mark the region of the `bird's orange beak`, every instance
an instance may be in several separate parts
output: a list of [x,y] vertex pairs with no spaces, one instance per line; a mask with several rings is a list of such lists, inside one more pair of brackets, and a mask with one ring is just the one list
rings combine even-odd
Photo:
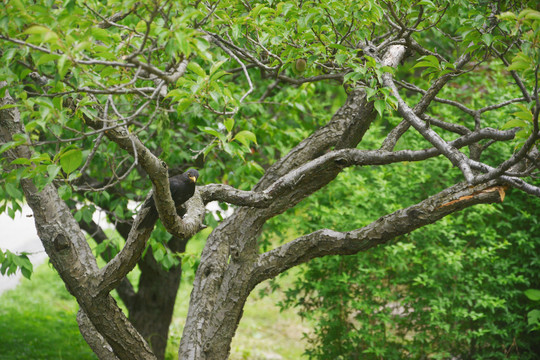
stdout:
[[189,176],[189,179],[194,183],[196,183],[197,178],[194,176]]

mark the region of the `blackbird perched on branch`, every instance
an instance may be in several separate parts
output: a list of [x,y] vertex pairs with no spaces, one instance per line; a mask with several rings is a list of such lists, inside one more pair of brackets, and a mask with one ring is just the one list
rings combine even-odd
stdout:
[[[195,189],[195,185],[199,175],[198,171],[194,169],[189,169],[185,173],[169,178],[170,188],[172,199],[174,200],[177,211],[179,211],[180,206],[193,196]],[[142,209],[143,208],[150,208],[145,217],[141,222],[138,229],[147,228],[153,228],[159,216],[154,200],[153,196],[144,202]]]

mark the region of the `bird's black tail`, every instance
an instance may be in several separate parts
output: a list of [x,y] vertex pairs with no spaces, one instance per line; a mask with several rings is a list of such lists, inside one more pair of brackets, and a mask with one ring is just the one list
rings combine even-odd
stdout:
[[158,218],[158,213],[153,200],[153,197],[150,197],[150,198],[146,200],[141,209],[141,211],[146,208],[149,208],[148,212],[147,212],[142,220],[139,224],[137,228],[138,231],[145,229],[153,229]]

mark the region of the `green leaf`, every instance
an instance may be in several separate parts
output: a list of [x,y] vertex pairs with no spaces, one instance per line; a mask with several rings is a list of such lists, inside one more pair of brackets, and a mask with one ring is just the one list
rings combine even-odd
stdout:
[[25,253],[20,255],[12,254],[14,255],[12,258],[14,264],[19,268],[20,268],[23,275],[24,276],[29,279],[31,275],[33,270],[33,266],[28,257]]
[[24,158],[17,158],[10,163],[13,165],[30,165],[32,163],[30,159]]
[[44,34],[50,31],[50,29],[43,26],[38,25],[35,25],[31,26],[26,30],[22,33],[25,34]]
[[532,123],[533,119],[533,115],[531,111],[522,104],[518,104],[518,105],[521,109],[521,111],[515,112],[514,115],[519,118],[527,122]]
[[529,289],[525,291],[524,292],[524,293],[527,297],[528,298],[533,301],[540,301],[540,290],[536,289]]
[[386,107],[386,102],[383,100],[382,100],[379,99],[374,101],[374,106],[380,117],[381,115],[381,118]]
[[227,118],[224,122],[225,127],[228,132],[231,132],[234,126],[234,119],[232,118]]
[[204,159],[206,157],[210,152],[217,144],[217,142],[216,141],[212,141],[211,143],[206,146],[203,150]]
[[221,67],[226,61],[227,60],[223,60],[221,61],[215,62],[212,66],[210,70],[210,76],[212,77]]
[[212,128],[208,127],[205,127],[201,128],[202,131],[209,134],[214,136],[220,138],[224,135],[220,133],[220,132]]
[[340,65],[344,64],[348,58],[348,55],[346,54],[337,54],[335,57],[337,63]]
[[492,44],[493,40],[493,36],[491,34],[487,33],[486,33],[482,35],[482,39],[485,44],[489,46]]
[[517,119],[513,119],[505,123],[501,128],[501,130],[517,127],[522,127],[522,128],[527,126],[527,122],[526,124],[523,120]]
[[180,98],[184,97],[184,92],[179,89],[172,89],[165,97],[165,98],[172,97],[176,100],[180,99]]
[[529,137],[531,133],[530,129],[526,130],[527,129],[523,129],[519,131],[518,131],[515,136],[516,139],[525,139]]
[[60,57],[59,55],[53,54],[44,54],[40,56],[36,63],[36,65],[41,65],[45,64],[49,62],[57,62]]
[[528,325],[538,327],[540,327],[540,310],[536,309],[529,311],[527,315],[528,321]]
[[[65,201],[70,199],[72,196],[72,191],[70,186],[65,184],[61,186],[58,189],[59,196]],[[82,216],[82,213],[80,213],[80,216]]]
[[57,65],[58,69],[58,73],[59,73],[61,78],[64,78],[65,74],[66,74],[70,67],[71,62],[67,60],[69,59],[68,58],[66,54],[63,54],[58,60]]
[[236,134],[233,140],[235,140],[241,143],[247,147],[249,147],[251,142],[257,144],[257,142],[255,134],[250,131],[246,130],[243,130]]
[[192,71],[198,75],[202,77],[206,77],[206,73],[204,70],[198,63],[194,62],[190,62],[187,67],[188,67],[188,69]]
[[97,40],[105,41],[109,39],[110,37],[108,32],[104,29],[96,27],[92,27],[91,29],[91,33],[93,37]]
[[517,18],[515,13],[511,12],[504,12],[497,16],[499,19],[504,20],[515,20]]
[[507,67],[507,70],[511,71],[512,70],[525,70],[532,66],[533,62],[531,58],[524,54],[525,53],[520,52],[512,59],[512,63]]
[[540,20],[540,12],[534,10],[529,8],[522,10],[518,16],[518,19],[522,19],[524,18],[530,20]]
[[512,63],[507,67],[508,72],[509,71],[516,70],[524,70],[528,68],[530,64],[522,61],[516,61]]
[[6,143],[5,143],[1,146],[0,147],[0,154],[1,154],[6,151],[13,148],[25,143],[26,143],[26,139],[23,137],[20,138]]
[[159,247],[153,254],[154,255],[154,259],[158,262],[161,262],[165,255],[165,250],[163,248]]
[[60,166],[53,164],[47,166],[47,171],[49,178],[49,182],[50,182],[55,179],[57,175],[61,168]]
[[60,158],[60,164],[63,171],[69,174],[75,170],[81,165],[82,161],[82,151],[79,149],[71,149],[62,154]]
[[30,280],[31,279],[32,271],[32,265],[31,268],[23,267],[21,268],[21,272],[24,277]]
[[5,184],[6,193],[7,192],[12,198],[17,199],[21,199],[23,198],[23,194],[13,183],[9,183],[9,182]]
[[265,7],[265,4],[260,4],[253,8],[250,15],[254,18],[256,18],[261,10]]
[[46,33],[45,32],[44,38],[44,42],[54,43],[58,41],[59,38],[55,31],[50,31]]
[[226,71],[222,70],[215,73],[211,76],[213,81],[215,81],[226,75],[229,75],[230,73]]
[[188,58],[191,53],[191,47],[187,37],[185,33],[179,32],[175,32],[175,37],[178,43],[180,49],[183,54]]
[[180,100],[176,108],[177,113],[181,113],[189,107],[193,102],[193,100],[189,98],[182,98],[184,99]]
[[14,104],[8,104],[1,106],[0,109],[1,110],[12,108],[18,107],[18,105]]
[[428,56],[423,56],[418,59],[420,60],[413,68],[421,67],[425,67],[439,69],[440,65],[438,60],[435,56],[431,55],[426,55]]

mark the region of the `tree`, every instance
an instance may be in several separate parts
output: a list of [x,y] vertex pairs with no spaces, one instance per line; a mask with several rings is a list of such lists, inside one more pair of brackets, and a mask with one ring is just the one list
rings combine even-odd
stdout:
[[[379,1],[274,2],[222,1],[190,3],[186,1],[70,1],[40,4],[18,1],[3,4],[0,35],[3,67],[0,119],[2,167],[2,210],[14,214],[24,197],[33,210],[38,233],[53,265],[80,306],[78,320],[83,336],[101,359],[161,359],[180,277],[178,256],[189,239],[204,227],[204,204],[215,200],[235,206],[235,212],[212,229],[200,258],[179,353],[181,359],[226,359],[246,298],[256,285],[302,263],[325,256],[357,254],[474,205],[501,202],[509,186],[536,197],[540,195],[534,176],[538,166],[538,12],[513,4],[483,2]],[[280,245],[259,242],[266,223],[329,184],[346,168],[368,166],[385,167],[395,163],[424,161],[439,156],[461,172],[453,184],[439,183],[435,192],[420,197],[414,204],[388,212],[367,225],[347,231],[320,228]],[[189,167],[200,167],[201,179],[214,183],[201,186],[187,203],[185,216],[179,216],[170,195],[167,178]],[[454,79],[481,76],[488,81],[493,71],[504,74],[510,84],[504,98],[491,97],[488,87],[481,88],[491,103],[478,107],[473,98],[475,88],[454,88]],[[148,178],[151,182],[158,213],[167,233],[138,226],[147,209],[129,211],[128,200],[143,201]],[[104,209],[125,241],[117,246],[91,219],[96,208]],[[363,138],[376,120],[385,133],[383,144],[364,144]],[[398,150],[402,136],[413,133],[420,137],[415,147]],[[138,264],[142,272],[137,292],[125,276]],[[98,243],[97,253],[107,262],[101,269],[81,228]],[[115,288],[128,309],[129,320],[110,295]],[[502,148],[508,155],[504,160],[493,161]],[[389,122],[389,113],[400,117],[398,125]],[[446,117],[447,112],[459,112],[461,118]]]

